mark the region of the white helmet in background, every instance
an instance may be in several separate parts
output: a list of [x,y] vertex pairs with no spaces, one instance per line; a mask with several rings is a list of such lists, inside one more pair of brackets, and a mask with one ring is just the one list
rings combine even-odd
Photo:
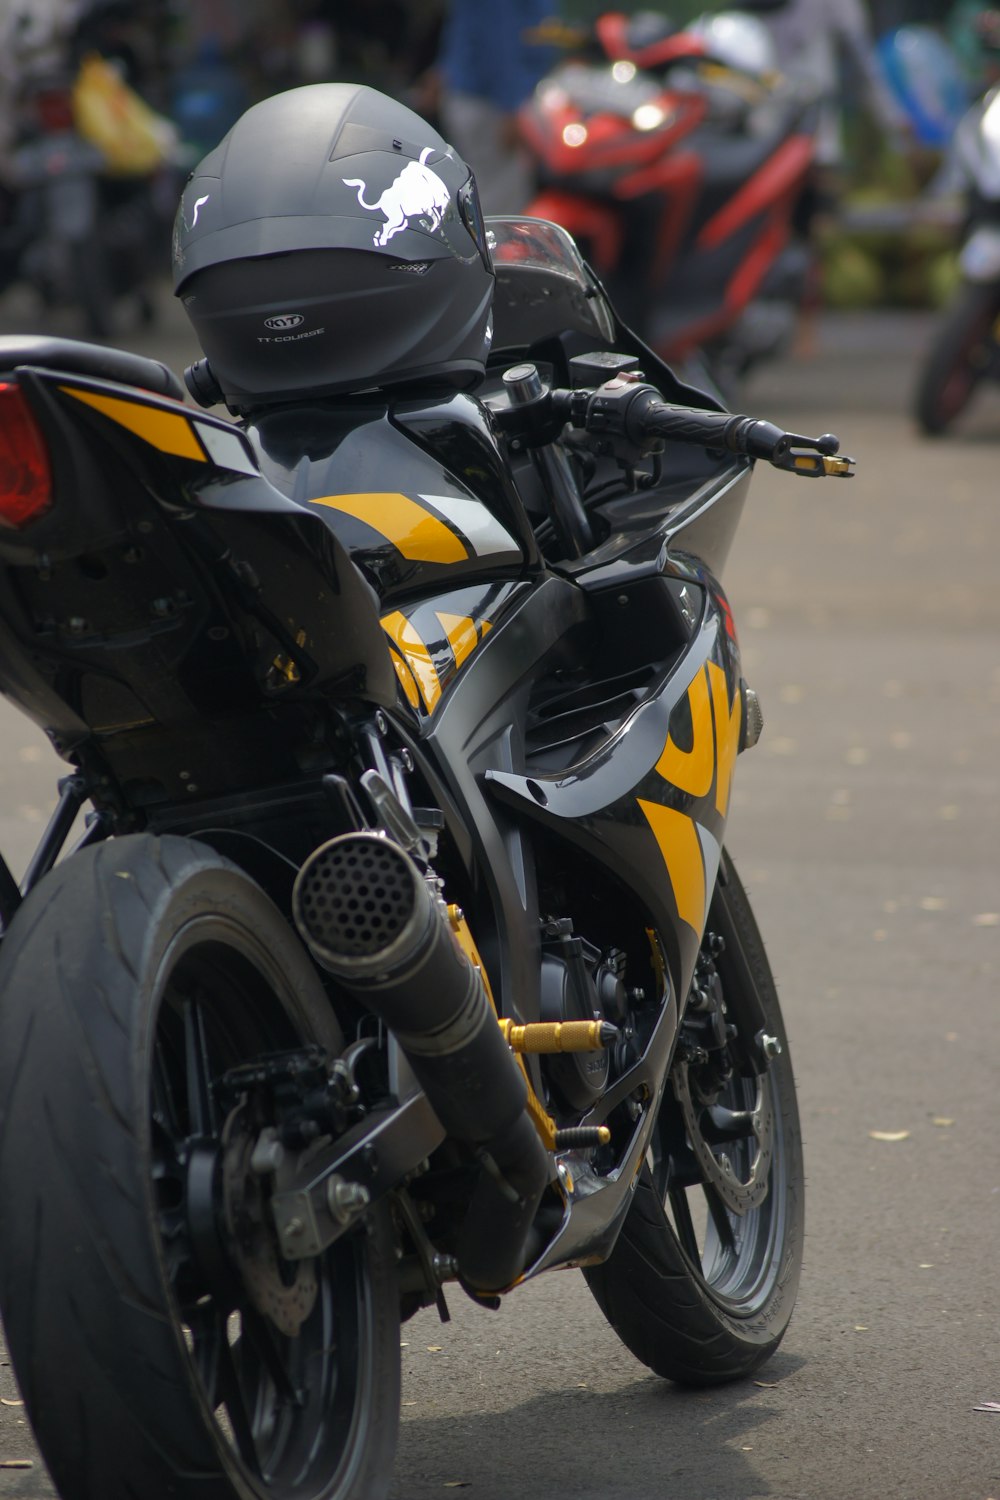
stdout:
[[734,70],[763,78],[778,71],[777,55],[771,35],[765,23],[757,17],[733,10],[701,16],[684,29],[703,41],[708,59]]

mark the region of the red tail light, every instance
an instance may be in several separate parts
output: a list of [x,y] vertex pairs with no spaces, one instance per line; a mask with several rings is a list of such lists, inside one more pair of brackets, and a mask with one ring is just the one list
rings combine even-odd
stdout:
[[53,502],[50,465],[41,431],[21,390],[15,383],[0,382],[0,527],[19,530],[49,510]]

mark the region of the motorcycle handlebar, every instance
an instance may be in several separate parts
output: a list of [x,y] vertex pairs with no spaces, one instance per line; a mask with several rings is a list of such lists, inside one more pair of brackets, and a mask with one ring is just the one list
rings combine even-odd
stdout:
[[717,447],[752,458],[770,461],[784,453],[790,445],[790,435],[770,422],[737,415],[704,411],[694,408],[676,407],[654,402],[640,416],[640,424],[645,434],[693,444]]
[[853,459],[838,456],[839,440],[832,432],[813,438],[789,432],[768,421],[745,416],[672,406],[654,400],[640,417],[641,425],[652,435],[708,447],[717,447],[754,459],[765,460],[775,467],[807,477],[853,477]]
[[606,443],[610,452],[625,448],[640,455],[655,451],[652,445],[666,439],[707,448],[720,449],[755,459],[762,459],[779,468],[808,477],[852,477],[854,460],[838,456],[839,438],[829,433],[813,438],[785,431],[771,422],[742,415],[678,406],[664,402],[655,388],[622,374],[593,390],[567,393],[569,421]]

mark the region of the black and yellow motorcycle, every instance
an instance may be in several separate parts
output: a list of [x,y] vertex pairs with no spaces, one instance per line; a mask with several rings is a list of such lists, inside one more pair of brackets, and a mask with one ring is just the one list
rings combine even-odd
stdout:
[[399,1402],[399,1320],[458,1293],[488,1307],[546,1269],[578,1266],[625,1345],[661,1376],[700,1386],[748,1375],[776,1349],[792,1314],[803,1246],[803,1165],[790,1057],[766,953],[724,840],[735,763],[762,728],[720,578],[757,458],[803,476],[849,474],[832,436],[811,440],[729,412],[679,381],[621,326],[566,232],[537,220],[491,220],[495,329],[486,381],[474,394],[361,394],[279,405],[242,424],[187,406],[175,375],[150,359],[65,339],[0,337],[0,686],[69,762],[55,811],[21,884],[0,864],[0,1306],[11,1357],[41,1450],[64,1500],[374,1499],[389,1485]]

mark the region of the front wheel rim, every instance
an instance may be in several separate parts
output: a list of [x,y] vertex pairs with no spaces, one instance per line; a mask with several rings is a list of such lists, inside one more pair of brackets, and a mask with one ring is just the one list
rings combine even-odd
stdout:
[[[763,1114],[769,1121],[767,1142],[752,1132],[724,1144],[705,1135],[696,1142],[691,1137],[697,1126],[678,1103],[668,1110],[648,1158],[657,1192],[682,1253],[701,1286],[719,1307],[734,1317],[750,1318],[759,1313],[773,1292],[787,1231],[788,1156],[781,1129],[781,1102],[773,1063],[763,1075],[734,1075],[714,1099],[712,1109],[734,1115]],[[719,1178],[702,1165],[706,1153],[727,1158],[736,1194],[725,1192]],[[745,1189],[743,1211],[734,1211],[732,1204],[742,1185]],[[707,1105],[695,1112],[700,1121],[710,1120]],[[680,1071],[688,1065],[677,1063],[672,1080],[676,1088]]]

